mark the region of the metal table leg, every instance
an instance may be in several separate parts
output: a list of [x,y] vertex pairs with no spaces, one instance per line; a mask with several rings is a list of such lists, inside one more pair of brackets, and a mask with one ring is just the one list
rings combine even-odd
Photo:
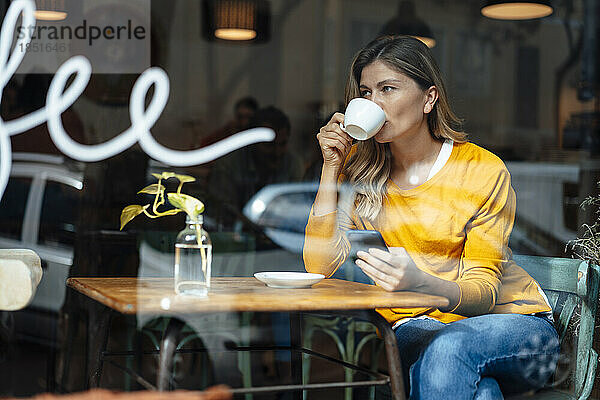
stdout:
[[344,310],[331,312],[333,315],[346,315],[368,320],[376,326],[383,337],[386,352],[386,356],[388,363],[389,375],[392,397],[395,400],[406,400],[405,391],[403,378],[401,361],[396,341],[396,336],[389,323],[378,313],[374,310]]
[[175,318],[171,318],[161,340],[159,359],[159,368],[157,374],[157,389],[160,391],[164,391],[170,388],[169,382],[172,371],[174,355],[180,338],[181,332],[185,324],[181,321]]
[[88,346],[87,350],[88,364],[88,387],[94,388],[99,387],[103,366],[104,358],[104,354],[106,350],[108,341],[110,328],[113,314],[112,310],[102,307],[92,306],[89,311],[87,332],[88,338]]
[[[302,316],[298,313],[289,313],[290,323],[290,344],[292,348],[298,349],[302,349]],[[292,384],[302,385],[302,354],[298,352],[291,352],[290,356]],[[303,391],[295,391],[291,393],[291,398],[298,400],[303,400]]]
[[371,312],[371,321],[378,329],[384,338],[384,342],[388,364],[389,374],[392,396],[394,400],[405,400],[405,392],[401,361],[397,345],[395,334],[388,321],[375,311],[371,311]]

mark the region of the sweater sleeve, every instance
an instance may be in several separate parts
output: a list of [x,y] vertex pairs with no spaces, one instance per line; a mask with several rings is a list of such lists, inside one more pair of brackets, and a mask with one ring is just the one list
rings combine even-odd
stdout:
[[[336,211],[320,216],[315,215],[312,205],[305,231],[305,238],[303,250],[303,259],[307,272],[320,273],[329,278],[345,261],[350,251],[350,246],[343,232],[350,229],[358,229],[352,217],[354,204],[354,191],[345,182],[346,178],[342,172],[338,178],[338,203]],[[346,163],[357,150],[357,145],[353,145],[344,163]]]
[[310,212],[308,222],[305,231],[305,239],[303,251],[304,264],[307,272],[320,273],[329,278],[345,260],[350,250],[350,246],[343,232],[350,229],[356,229],[356,226],[348,213],[338,207],[338,210],[321,216],[314,215],[312,207]]
[[460,264],[460,275],[457,283],[460,289],[460,297],[458,305],[451,312],[465,316],[474,316],[488,313],[495,306],[501,283],[502,269],[508,255],[508,241],[514,222],[516,202],[514,191],[511,186],[508,170],[504,166],[497,175],[491,178],[486,186],[490,188],[484,196],[482,205],[466,227],[466,238]]

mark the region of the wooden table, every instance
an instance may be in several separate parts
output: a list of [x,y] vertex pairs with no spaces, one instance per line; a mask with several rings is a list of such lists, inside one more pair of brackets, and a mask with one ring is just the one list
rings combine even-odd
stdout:
[[[110,308],[124,314],[162,314],[170,316],[220,312],[277,312],[308,313],[321,312],[356,315],[366,318],[376,325],[383,336],[388,360],[392,393],[395,399],[404,399],[404,391],[400,362],[395,335],[387,321],[373,310],[377,308],[400,307],[427,307],[440,308],[448,305],[448,300],[442,297],[410,292],[388,292],[376,286],[335,279],[326,279],[310,288],[300,289],[276,289],[268,287],[254,278],[228,277],[213,279],[207,298],[199,298],[175,295],[173,279],[161,278],[70,278],[66,281],[68,286]],[[168,328],[161,345],[157,387],[161,390],[165,388],[175,348],[172,336]],[[176,325],[173,330],[178,331]]]

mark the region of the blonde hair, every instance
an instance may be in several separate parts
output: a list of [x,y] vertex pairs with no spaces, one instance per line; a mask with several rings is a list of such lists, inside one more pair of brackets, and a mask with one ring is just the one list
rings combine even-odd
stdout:
[[[434,85],[438,89],[438,98],[432,110],[427,117],[429,132],[435,140],[450,139],[458,143],[466,142],[466,135],[461,128],[462,122],[451,110],[441,73],[429,48],[419,40],[408,36],[384,36],[373,41],[357,53],[352,62],[346,86],[345,97],[346,105],[352,99],[360,96],[359,88],[362,71],[366,66],[377,60],[413,79],[423,91]],[[372,138],[358,143],[356,152],[350,157],[342,172],[346,181],[354,187],[356,192],[355,205],[357,213],[362,217],[373,220],[378,216],[382,208],[385,186],[391,171],[391,152],[388,144],[380,144]]]

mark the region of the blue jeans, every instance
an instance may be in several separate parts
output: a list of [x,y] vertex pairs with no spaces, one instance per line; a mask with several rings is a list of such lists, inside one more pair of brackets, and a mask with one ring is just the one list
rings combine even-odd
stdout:
[[543,387],[554,371],[559,355],[559,344],[558,335],[553,325],[545,319],[537,316],[514,314],[488,314],[446,324],[430,319],[413,319],[399,326],[395,331],[402,362],[406,389],[410,391],[410,400],[424,399],[431,400],[441,399],[472,400],[504,399],[503,394],[510,395],[525,392]]

